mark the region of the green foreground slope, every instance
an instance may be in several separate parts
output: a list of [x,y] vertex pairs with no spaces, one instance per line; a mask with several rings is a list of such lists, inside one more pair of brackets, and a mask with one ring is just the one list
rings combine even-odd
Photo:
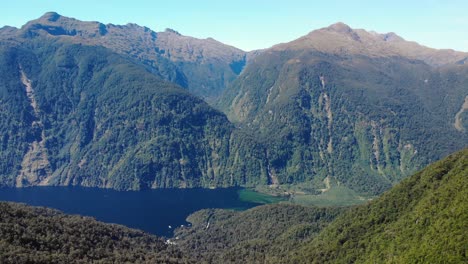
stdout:
[[0,202],[0,263],[188,263],[179,251],[166,245],[162,239],[146,234],[140,231],[113,224],[105,224],[88,217],[66,215],[56,210],[27,206],[23,204]]
[[285,204],[272,204],[253,208],[243,212],[224,210],[208,209],[199,211],[189,216],[187,220],[192,223],[192,227],[177,228],[174,240],[184,253],[201,263],[267,263],[276,262],[287,256],[289,252],[301,246],[301,244],[314,238],[325,227],[343,211],[341,208],[319,208]]
[[291,263],[467,263],[468,257],[468,148],[431,165],[422,171],[405,180],[378,199],[365,206],[361,206],[351,210],[340,216],[315,239],[293,253]]
[[177,230],[178,245],[193,258],[210,263],[303,263],[466,263],[468,252],[468,238],[465,233],[468,227],[468,148],[431,165],[407,179],[370,203],[347,209],[315,208],[282,204],[262,206],[243,212],[232,212],[224,210],[203,210],[195,213],[187,219],[194,225]]

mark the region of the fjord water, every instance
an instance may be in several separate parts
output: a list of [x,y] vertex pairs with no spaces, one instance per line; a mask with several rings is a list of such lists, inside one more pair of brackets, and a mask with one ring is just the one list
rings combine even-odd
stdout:
[[217,189],[164,189],[137,191],[128,191],[124,192],[106,189],[75,187],[30,187],[28,188],[10,188],[0,189],[0,200],[20,202],[35,206],[43,206],[58,209],[69,214],[76,214],[93,217],[102,222],[121,224],[133,228],[140,229],[161,236],[171,237],[175,227],[188,224],[185,220],[188,215],[198,210],[206,208],[219,208],[243,210],[259,205],[259,203],[250,202],[239,198],[239,193],[242,189],[237,188]]

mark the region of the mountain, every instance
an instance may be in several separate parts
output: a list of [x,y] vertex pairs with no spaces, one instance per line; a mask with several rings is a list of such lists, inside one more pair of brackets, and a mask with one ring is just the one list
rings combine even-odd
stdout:
[[0,263],[142,263],[191,263],[179,250],[166,244],[161,238],[146,234],[140,231],[113,224],[105,224],[88,217],[67,215],[55,210],[28,206],[23,204],[0,202],[0,259]]
[[339,22],[328,27],[313,31],[305,36],[291,42],[274,46],[272,50],[303,50],[312,49],[324,53],[340,55],[360,55],[368,57],[380,58],[387,57],[401,57],[423,61],[429,65],[438,66],[449,64],[465,64],[468,58],[468,54],[463,52],[458,52],[450,49],[438,50],[422,46],[415,42],[407,41],[393,32],[382,34],[372,31],[369,32],[362,29],[353,29],[341,22]]
[[176,31],[169,29],[163,32],[155,32],[146,27],[142,27],[135,24],[120,25],[104,24],[97,22],[85,22],[62,16],[54,12],[50,12],[35,20],[29,22],[21,28],[17,34],[31,38],[40,36],[96,46],[102,46],[120,54],[127,56],[146,65],[157,75],[186,88],[193,93],[210,101],[215,100],[229,83],[233,81],[241,71],[246,63],[246,52],[219,42],[211,38],[205,39],[199,39],[182,35]]
[[253,57],[241,74],[226,90],[218,105],[237,126],[256,137],[266,148],[269,182],[283,184],[302,184],[326,191],[331,186],[345,186],[358,192],[371,195],[380,193],[431,162],[468,145],[466,100],[468,100],[468,75],[467,54],[450,50],[434,50],[405,40],[393,33],[383,34],[352,29],[343,22],[318,30],[291,42],[277,45]]
[[[183,36],[173,30],[158,33],[133,24],[123,26],[81,21],[54,13],[47,13],[40,18],[29,22],[20,29],[5,27],[0,29],[0,186],[75,185],[132,190],[151,188],[219,187],[268,185],[273,186],[299,186],[299,190],[318,195],[338,186],[350,193],[371,196],[379,194],[432,161],[468,145],[468,106],[466,53],[435,50],[406,41],[394,34],[381,34],[352,29],[341,23],[315,31],[297,40],[260,51],[246,53],[211,39],[202,40]],[[200,96],[224,111],[232,122],[224,114],[207,104]]]
[[467,251],[468,239],[466,232],[468,225],[468,148],[431,165],[402,182],[376,200],[367,205],[358,207],[347,212],[340,216],[313,240],[307,243],[295,252],[291,263],[427,263],[464,263],[468,262]]
[[248,138],[240,137],[233,126],[224,115],[181,87],[157,77],[146,67],[103,47],[63,41],[49,36],[40,36],[33,38],[6,38],[0,45],[0,186],[75,185],[131,190],[177,187],[214,187],[258,184],[261,175],[257,172],[263,164],[262,154]]

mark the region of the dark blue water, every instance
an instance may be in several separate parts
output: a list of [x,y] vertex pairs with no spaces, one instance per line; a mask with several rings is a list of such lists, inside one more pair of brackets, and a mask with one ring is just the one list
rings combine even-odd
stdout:
[[188,215],[198,210],[206,208],[224,208],[244,210],[259,204],[241,201],[238,194],[239,189],[234,188],[224,189],[165,189],[123,192],[111,190],[95,188],[69,187],[31,187],[29,188],[12,188],[0,189],[0,200],[26,203],[30,205],[51,207],[69,214],[75,214],[91,216],[102,222],[122,224],[126,226],[143,230],[157,235],[170,237],[175,227],[188,224],[185,220]]

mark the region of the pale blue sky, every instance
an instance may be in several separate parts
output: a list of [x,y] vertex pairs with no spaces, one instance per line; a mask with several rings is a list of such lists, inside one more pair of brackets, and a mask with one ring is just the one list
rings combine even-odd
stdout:
[[436,48],[449,48],[468,52],[468,0],[430,0],[424,1],[402,0],[373,1],[303,0],[239,0],[235,1],[211,0],[200,0],[186,1],[168,0],[164,1],[150,0],[113,1],[103,0],[1,0],[0,26],[8,25],[19,27],[28,21],[39,17],[47,11],[55,11],[62,15],[88,21],[99,21],[104,23],[123,24],[130,22],[146,26],[158,32],[170,27],[185,35],[201,38],[212,37],[222,42],[246,50],[266,48],[278,43],[291,41],[313,30],[341,21],[355,28],[362,28],[382,33],[395,32],[406,39],[416,41],[424,45]]

